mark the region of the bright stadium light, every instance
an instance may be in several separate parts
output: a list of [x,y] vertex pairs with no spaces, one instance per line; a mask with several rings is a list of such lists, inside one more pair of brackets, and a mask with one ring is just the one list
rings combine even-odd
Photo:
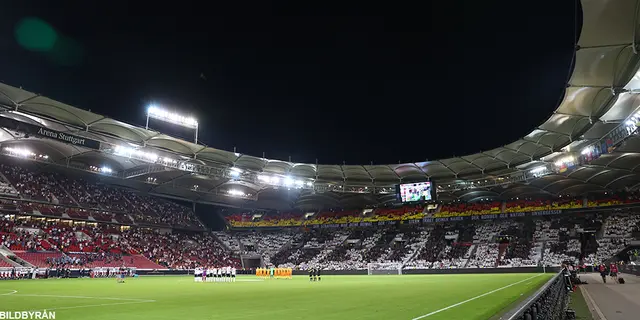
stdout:
[[228,191],[229,194],[233,196],[242,196],[246,195],[241,191],[236,189],[232,189]]
[[148,106],[147,111],[146,129],[149,130],[149,120],[150,118],[170,123],[188,128],[195,130],[195,135],[194,139],[196,144],[198,139],[198,121],[194,117],[186,116],[171,112],[161,108],[156,105],[152,104]]
[[535,174],[543,172],[545,169],[546,171],[546,167],[542,166],[543,167],[538,167],[531,170],[530,173]]
[[230,170],[230,175],[235,178],[239,177],[242,172],[242,170],[238,168],[234,167],[233,166]]
[[100,168],[100,172],[106,173],[110,173],[108,174],[112,173],[112,169],[108,167],[104,166]]
[[167,157],[163,157],[162,160],[165,164],[171,164],[175,165],[177,162],[177,160]]
[[284,184],[285,186],[289,186],[293,185],[294,181],[291,177],[286,177],[284,180]]
[[20,148],[6,147],[5,150],[6,151],[11,154],[23,157],[26,157],[35,156],[35,153],[34,153],[28,149],[24,148]]
[[[123,146],[116,146],[114,149],[114,154],[121,156],[138,159],[143,161],[156,162],[159,158],[157,154],[129,147]],[[167,159],[169,158],[164,158]]]
[[574,161],[574,158],[571,156],[567,156],[555,162],[555,165],[559,167],[562,167],[564,164],[569,163]]
[[297,179],[296,177],[290,176],[281,177],[276,175],[258,174],[257,179],[262,183],[276,186],[281,185],[289,188],[293,187],[298,188],[309,187],[313,187],[313,181],[305,181],[301,179]]

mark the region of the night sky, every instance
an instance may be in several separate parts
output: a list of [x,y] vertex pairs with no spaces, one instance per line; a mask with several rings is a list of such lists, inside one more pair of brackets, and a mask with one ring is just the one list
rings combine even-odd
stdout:
[[[554,111],[561,97],[570,71],[576,27],[580,30],[581,10],[576,24],[573,1],[531,1],[436,1],[428,7],[386,2],[384,6],[327,4],[317,8],[307,1],[279,5],[242,3],[239,7],[184,1],[175,2],[115,1],[65,1],[7,1],[0,13],[0,81],[133,124],[144,125],[146,104],[153,102],[195,114],[201,123],[200,141],[212,147],[259,156],[264,152],[268,158],[327,164],[376,164],[420,161],[464,155],[498,147],[526,135]],[[17,40],[21,23],[34,17],[53,27],[59,42],[50,50],[30,50]]]

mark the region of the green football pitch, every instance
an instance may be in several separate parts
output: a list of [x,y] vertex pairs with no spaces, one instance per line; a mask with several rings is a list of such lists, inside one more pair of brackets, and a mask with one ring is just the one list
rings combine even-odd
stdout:
[[236,283],[194,283],[193,277],[171,276],[129,278],[124,284],[116,283],[116,279],[65,279],[0,281],[0,311],[55,311],[56,319],[64,320],[87,319],[115,319],[119,320],[140,319],[226,319],[402,319],[445,319],[484,320],[502,312],[522,298],[532,293],[550,278],[553,274],[473,274],[468,275],[323,276],[322,282],[309,282],[308,277],[300,276],[290,280],[260,280],[253,276],[240,276]]

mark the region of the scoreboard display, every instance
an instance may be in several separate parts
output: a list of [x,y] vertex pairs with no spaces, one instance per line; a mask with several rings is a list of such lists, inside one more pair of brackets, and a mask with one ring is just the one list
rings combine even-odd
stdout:
[[428,201],[435,201],[436,192],[434,183],[430,181],[426,182],[422,182],[403,184],[397,185],[396,189],[398,198],[399,201],[403,203],[409,202]]

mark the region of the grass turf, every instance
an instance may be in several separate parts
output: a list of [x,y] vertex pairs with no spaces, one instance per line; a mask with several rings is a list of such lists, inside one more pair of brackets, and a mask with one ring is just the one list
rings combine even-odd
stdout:
[[114,319],[123,320],[146,319],[208,319],[279,319],[412,319],[453,305],[520,281],[520,283],[423,318],[429,320],[444,319],[485,320],[503,310],[523,295],[530,294],[550,278],[551,274],[471,274],[463,275],[346,276],[323,276],[322,282],[309,282],[308,277],[300,276],[290,280],[269,280],[261,281],[251,276],[240,276],[237,283],[194,283],[193,277],[141,277],[127,280],[125,284],[118,284],[115,279],[64,279],[8,281],[0,281],[0,311],[56,310],[56,319],[70,320],[79,319]]
[[570,300],[569,307],[575,311],[576,315],[576,320],[592,320],[593,318],[586,302],[583,295],[582,288],[578,286],[576,291],[570,294]]

